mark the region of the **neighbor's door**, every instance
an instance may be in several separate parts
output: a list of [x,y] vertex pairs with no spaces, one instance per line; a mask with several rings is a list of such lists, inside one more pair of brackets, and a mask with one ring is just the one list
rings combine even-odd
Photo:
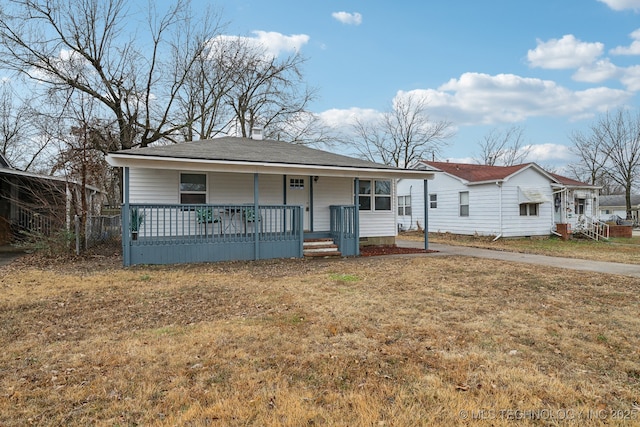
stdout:
[[302,206],[303,212],[303,231],[310,231],[310,193],[309,188],[310,184],[308,176],[287,176],[287,205],[297,205]]

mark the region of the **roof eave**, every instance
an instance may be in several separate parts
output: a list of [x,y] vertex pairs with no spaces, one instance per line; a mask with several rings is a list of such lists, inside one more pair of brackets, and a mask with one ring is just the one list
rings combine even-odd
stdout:
[[381,168],[353,167],[322,165],[316,165],[300,164],[218,160],[152,156],[145,156],[125,154],[109,153],[106,159],[111,166],[120,167],[141,167],[155,169],[165,169],[222,172],[235,172],[273,174],[280,174],[284,173],[344,177],[371,178],[414,178],[433,179],[435,172],[403,169]]

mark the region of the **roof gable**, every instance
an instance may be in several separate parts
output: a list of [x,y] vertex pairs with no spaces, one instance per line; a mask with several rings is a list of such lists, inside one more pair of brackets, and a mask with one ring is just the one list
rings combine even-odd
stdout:
[[438,170],[456,177],[470,184],[474,184],[495,181],[506,181],[512,176],[517,174],[527,169],[533,169],[549,179],[549,181],[566,186],[573,187],[586,187],[597,188],[597,186],[590,185],[555,173],[549,173],[534,163],[528,163],[509,166],[496,166],[462,163],[440,162],[422,161],[421,163],[436,170]]
[[511,176],[535,164],[532,163],[509,166],[494,166],[464,163],[438,162],[423,161],[423,163],[435,169],[456,177],[469,183],[476,183],[506,180]]

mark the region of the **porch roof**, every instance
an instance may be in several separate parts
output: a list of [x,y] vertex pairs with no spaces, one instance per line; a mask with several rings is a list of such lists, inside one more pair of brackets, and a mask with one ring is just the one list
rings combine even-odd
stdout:
[[111,166],[230,172],[276,174],[288,174],[372,178],[413,178],[432,179],[434,175],[433,171],[408,170],[316,149],[301,145],[271,140],[258,140],[234,137],[224,137],[212,139],[178,144],[121,150],[107,154],[107,160]]

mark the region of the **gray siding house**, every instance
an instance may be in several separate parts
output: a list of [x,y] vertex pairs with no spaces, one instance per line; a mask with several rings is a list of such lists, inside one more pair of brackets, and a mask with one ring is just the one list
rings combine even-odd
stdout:
[[358,255],[360,243],[394,244],[397,235],[396,180],[400,178],[433,179],[432,171],[406,170],[285,142],[232,137],[224,137],[194,142],[117,151],[108,154],[107,161],[113,166],[124,168],[123,209],[123,246],[124,264],[156,264],[258,259],[303,256],[304,240],[330,239],[342,256]]

